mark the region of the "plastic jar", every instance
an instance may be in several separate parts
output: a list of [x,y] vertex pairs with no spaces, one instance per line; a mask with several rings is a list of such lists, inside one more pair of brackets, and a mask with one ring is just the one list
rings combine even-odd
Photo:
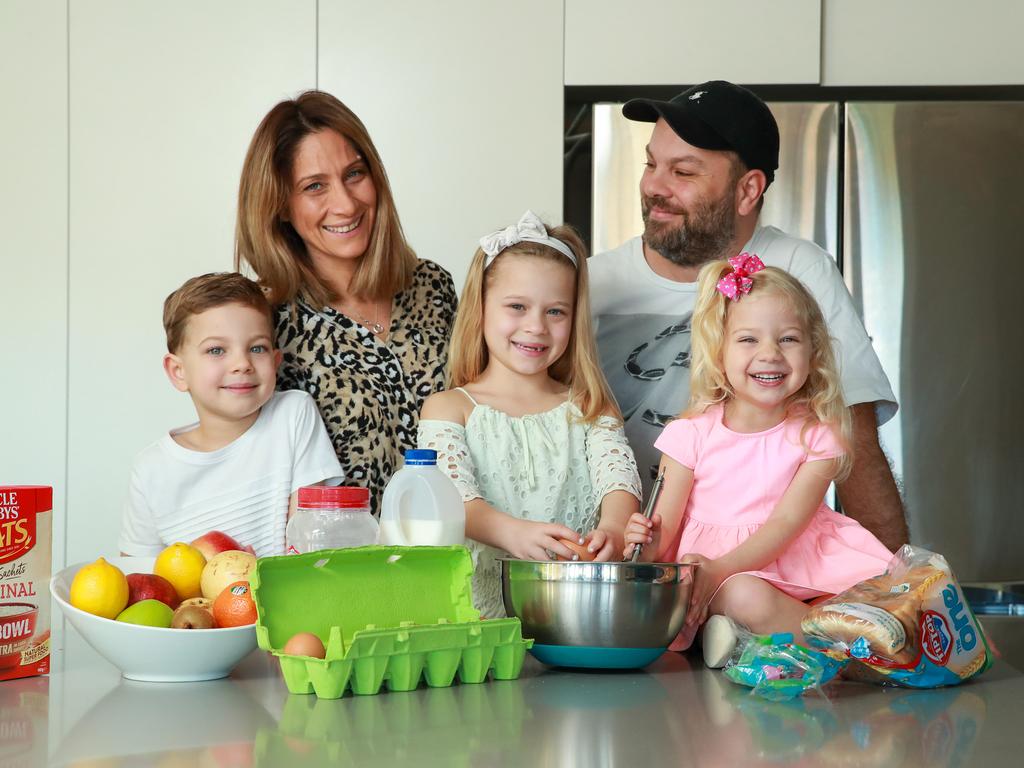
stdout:
[[437,454],[433,449],[406,450],[404,467],[394,474],[384,491],[381,508],[381,543],[387,545],[409,546],[414,545],[450,545],[463,544],[465,537],[465,509],[460,495],[451,479],[436,466]]
[[379,536],[379,525],[370,513],[368,488],[332,486],[308,486],[299,488],[297,510],[287,524],[286,533],[287,554],[299,554],[327,549],[347,548],[376,544]]

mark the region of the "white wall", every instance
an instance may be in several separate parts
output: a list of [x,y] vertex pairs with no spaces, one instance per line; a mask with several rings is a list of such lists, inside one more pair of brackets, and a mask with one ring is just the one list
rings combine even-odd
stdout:
[[[344,101],[363,119],[385,163],[406,235],[419,256],[433,260],[450,270],[459,291],[480,235],[514,222],[529,207],[546,220],[559,221],[562,213],[562,119],[563,103],[561,3],[550,0],[518,0],[514,4],[490,0],[449,0],[439,3],[405,0],[377,3],[355,3],[350,0],[320,0],[319,85]],[[366,30],[387,30],[386,34],[373,34]]]
[[57,558],[63,556],[66,501],[65,456],[67,441],[67,399],[68,209],[67,32],[65,0],[5,0],[0,6],[0,173],[0,426],[0,484],[46,484],[54,486],[53,545]]
[[388,168],[408,237],[418,252],[450,269],[460,285],[478,236],[515,219],[528,205],[554,222],[562,209],[562,85],[687,83],[719,76],[749,83],[903,84],[1021,83],[1024,67],[1012,36],[1024,20],[1022,6],[985,0],[962,7],[949,2],[804,0],[696,2],[585,0],[453,0],[432,4],[403,0],[376,4],[345,0],[188,0],[163,4],[118,0],[4,0],[0,5],[0,289],[0,344],[6,365],[0,380],[0,483],[44,483],[56,486],[55,565],[70,562],[113,552],[131,459],[167,428],[192,419],[190,403],[167,384],[159,367],[163,346],[161,300],[188,276],[231,266],[235,195],[241,161],[255,124],[274,102],[317,84],[349,103],[368,125]]

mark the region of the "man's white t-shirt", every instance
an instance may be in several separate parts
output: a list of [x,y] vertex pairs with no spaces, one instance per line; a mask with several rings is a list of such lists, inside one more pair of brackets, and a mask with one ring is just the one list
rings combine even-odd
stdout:
[[[591,303],[603,371],[623,413],[627,437],[636,457],[645,490],[653,479],[661,456],[653,445],[665,424],[684,410],[689,400],[690,325],[697,294],[697,283],[681,283],[656,275],[644,257],[642,239],[638,236],[611,251],[595,255],[588,261]],[[876,403],[879,425],[894,416],[897,408],[894,394],[833,259],[814,243],[788,235],[773,227],[759,227],[742,250],[757,255],[765,265],[784,269],[802,281],[819,302],[833,339],[846,404]]]
[[227,446],[212,452],[195,452],[176,443],[172,436],[197,428],[197,423],[176,429],[142,451],[134,463],[119,543],[121,551],[134,556],[155,555],[172,542],[189,542],[214,529],[227,533],[244,545],[253,545],[257,556],[277,555],[285,553],[285,531],[290,495],[302,486],[343,478],[343,472],[313,399],[304,391],[276,392],[247,431]]

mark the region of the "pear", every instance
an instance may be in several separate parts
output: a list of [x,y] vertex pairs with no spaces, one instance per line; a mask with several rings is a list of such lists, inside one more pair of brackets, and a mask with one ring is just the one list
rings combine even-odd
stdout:
[[154,599],[145,599],[132,604],[119,613],[115,620],[140,625],[165,628],[171,627],[173,612],[170,607],[160,600]]
[[187,605],[179,607],[174,613],[171,623],[171,628],[182,629],[209,629],[215,626],[214,618],[211,612],[205,608],[198,605]]

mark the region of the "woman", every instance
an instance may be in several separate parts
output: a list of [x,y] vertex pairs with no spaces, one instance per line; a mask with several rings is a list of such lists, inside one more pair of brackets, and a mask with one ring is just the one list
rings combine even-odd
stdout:
[[276,336],[284,357],[276,381],[279,389],[303,389],[315,398],[349,484],[368,486],[374,511],[378,509],[381,494],[407,448],[415,448],[418,414],[425,398],[442,387],[456,297],[451,277],[442,267],[418,258],[405,240],[383,164],[362,122],[343,103],[325,92],[311,91],[274,106],[257,128],[246,157],[240,181],[235,266],[250,265],[276,307]]

